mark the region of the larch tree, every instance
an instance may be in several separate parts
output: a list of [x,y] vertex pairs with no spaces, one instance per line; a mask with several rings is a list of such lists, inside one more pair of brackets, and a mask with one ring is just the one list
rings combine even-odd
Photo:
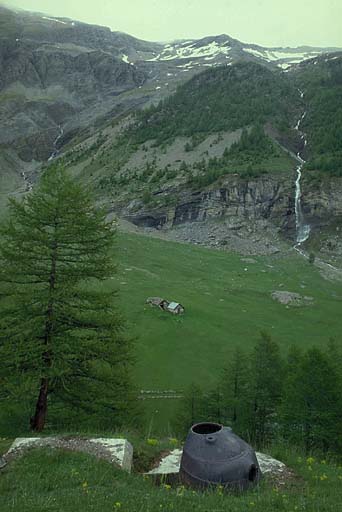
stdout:
[[260,446],[264,445],[267,439],[277,422],[276,417],[277,409],[281,399],[282,389],[283,369],[283,365],[278,345],[267,332],[261,332],[261,336],[254,348],[251,360],[251,380],[250,387],[247,399],[250,403],[250,410],[251,414],[250,423],[250,428],[251,436],[256,442]]
[[238,432],[245,435],[248,429],[246,423],[248,420],[248,403],[247,399],[250,380],[249,363],[247,356],[240,346],[233,351],[226,369],[224,370],[220,384],[223,396],[224,410],[224,416],[227,422]]
[[[0,379],[4,387],[25,381],[33,396],[31,426],[34,431],[42,431],[47,418],[48,404],[57,402],[68,405],[73,410],[82,410],[90,414],[102,414],[111,418],[113,424],[127,406],[130,389],[131,345],[125,334],[123,321],[115,306],[115,292],[103,282],[115,274],[112,251],[116,233],[113,224],[105,221],[105,211],[95,207],[89,192],[57,166],[43,174],[38,188],[21,202],[10,200],[9,217],[3,225],[0,234]],[[11,394],[2,393],[2,398],[10,400]]]
[[307,452],[316,449],[324,451],[342,449],[340,429],[342,421],[340,390],[338,384],[338,378],[336,372],[327,355],[316,348],[311,348],[302,358],[292,370],[291,388],[284,396],[282,408],[285,414],[286,424],[290,439],[304,446]]

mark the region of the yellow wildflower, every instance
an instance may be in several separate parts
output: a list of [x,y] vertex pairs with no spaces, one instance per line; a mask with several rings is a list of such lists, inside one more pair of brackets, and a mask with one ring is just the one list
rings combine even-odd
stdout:
[[306,462],[308,463],[306,464],[312,465],[315,461],[316,460],[312,457],[308,457],[310,458],[307,458]]
[[153,438],[149,438],[148,440],[147,438],[147,444],[150,446],[154,446],[158,445],[158,440]]
[[217,494],[221,496],[222,496],[223,492],[223,487],[222,485],[218,485],[217,488]]
[[169,491],[171,489],[171,485],[167,484],[163,484],[165,485],[163,486],[165,490]]
[[117,501],[119,502],[117,502],[114,504],[114,508],[117,509],[121,508],[122,505],[121,502]]

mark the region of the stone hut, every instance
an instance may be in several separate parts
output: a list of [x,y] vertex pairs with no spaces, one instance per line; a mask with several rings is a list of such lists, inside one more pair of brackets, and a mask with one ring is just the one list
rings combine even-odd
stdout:
[[151,305],[152,306],[158,307],[163,310],[168,310],[169,302],[165,299],[158,297],[149,297],[146,301],[146,303]]
[[175,314],[183,314],[185,310],[185,308],[179,303],[174,302],[170,302],[167,307],[167,309],[170,313]]

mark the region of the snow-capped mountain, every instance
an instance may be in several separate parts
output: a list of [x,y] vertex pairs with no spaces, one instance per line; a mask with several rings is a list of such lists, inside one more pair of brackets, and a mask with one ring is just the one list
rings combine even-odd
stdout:
[[173,93],[179,85],[204,70],[221,65],[230,65],[241,60],[258,62],[269,67],[286,70],[306,59],[311,59],[325,52],[335,52],[337,48],[266,48],[256,45],[243,43],[225,34],[216,36],[163,43],[143,41],[124,33],[62,17],[53,17],[45,14],[16,11],[0,6],[0,97],[0,121],[3,128],[0,135],[0,144],[10,147],[20,147],[20,158],[26,161],[46,159],[79,130],[91,126],[97,118],[112,117],[152,103],[157,104],[160,100]]
[[179,41],[165,44],[160,51],[154,51],[152,57],[143,59],[147,62],[174,63],[180,68],[184,67],[191,69],[199,66],[203,66],[207,67],[230,62],[239,58],[253,58],[286,69],[305,60],[313,58],[327,52],[342,51],[338,48],[320,48],[314,47],[282,48],[280,47],[268,48],[253,44],[245,44],[224,34],[217,36],[207,37],[197,40],[191,40]]

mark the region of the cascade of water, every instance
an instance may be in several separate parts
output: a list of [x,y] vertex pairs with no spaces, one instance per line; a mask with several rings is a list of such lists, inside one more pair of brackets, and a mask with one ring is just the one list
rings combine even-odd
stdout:
[[21,173],[21,175],[24,181],[25,185],[26,192],[27,191],[31,191],[33,187],[33,186],[26,173],[24,169]]
[[[299,164],[296,170],[297,175],[295,183],[295,208],[296,230],[296,238],[297,244],[300,244],[307,240],[310,234],[310,225],[304,223],[304,217],[302,209],[301,196],[302,196],[301,189],[301,185],[302,171],[305,161],[301,156],[300,150],[297,154],[297,158],[299,162]],[[296,124],[295,129],[300,133],[300,127],[306,115],[306,112],[304,112]],[[304,133],[302,133],[301,138],[304,142],[304,148],[307,144],[307,140]],[[303,91],[299,90],[301,98],[305,97]]]
[[53,160],[58,154],[59,150],[58,151],[57,144],[58,142],[64,134],[64,130],[62,126],[59,126],[60,131],[53,144],[54,149],[48,160],[49,161]]

